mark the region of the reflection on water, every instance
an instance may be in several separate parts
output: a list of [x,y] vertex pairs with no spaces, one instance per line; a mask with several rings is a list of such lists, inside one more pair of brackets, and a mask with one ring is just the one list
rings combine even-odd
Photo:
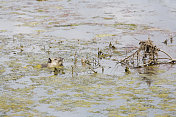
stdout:
[[140,75],[141,73],[142,77],[142,79],[145,83],[146,81],[146,84],[150,87],[153,81],[151,81],[155,79],[154,78],[155,76],[156,78],[159,73],[160,75],[158,67],[147,66],[149,67],[145,67],[141,69],[139,69],[137,70]]
[[139,74],[145,74],[149,76],[160,74],[157,72],[159,71],[158,67],[154,66],[155,67],[151,66],[147,66],[147,67],[136,69],[137,70]]
[[150,78],[144,77],[143,76],[142,81],[143,79],[150,88],[152,81]]
[[[29,0],[4,0],[0,2],[0,54],[1,58],[0,69],[0,115],[5,116],[58,116],[58,115],[75,117],[100,116],[107,116],[111,117],[118,116],[174,116],[175,112],[175,79],[176,75],[175,70],[175,65],[170,65],[152,66],[136,69],[129,68],[130,73],[125,73],[125,67],[116,62],[122,59],[139,47],[138,43],[142,40],[146,40],[150,35],[151,40],[160,48],[164,50],[175,58],[176,58],[175,48],[176,42],[175,40],[176,0],[132,0],[93,0],[83,0]],[[56,58],[60,56],[64,59],[64,69],[55,69],[41,68],[41,64],[46,63],[48,58]],[[100,49],[101,51],[101,59],[97,56]],[[167,40],[167,44],[161,43]],[[125,52],[129,47],[129,53]],[[171,40],[170,35],[173,37]]]

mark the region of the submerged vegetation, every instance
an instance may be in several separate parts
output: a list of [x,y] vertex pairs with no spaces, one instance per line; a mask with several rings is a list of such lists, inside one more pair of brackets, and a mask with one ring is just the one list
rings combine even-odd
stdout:
[[[166,69],[161,70],[162,67],[158,66],[160,60],[166,59],[171,63],[176,62],[168,54],[155,46],[151,40],[141,41],[138,49],[133,54],[130,50],[131,55],[127,56],[124,49],[117,47],[121,44],[113,44],[116,42],[107,42],[105,46],[100,49],[92,46],[87,46],[91,43],[95,45],[94,41],[89,43],[79,40],[80,45],[76,46],[81,50],[76,52],[69,51],[65,52],[66,50],[71,49],[76,50],[70,45],[71,41],[62,41],[58,47],[57,42],[55,43],[50,42],[49,47],[45,47],[45,50],[40,44],[41,48],[40,53],[32,53],[27,51],[27,44],[36,45],[35,41],[27,43],[21,43],[26,41],[23,36],[20,40],[20,44],[14,40],[15,44],[13,48],[8,50],[12,55],[9,61],[5,60],[6,65],[1,65],[1,77],[0,81],[1,85],[5,87],[1,88],[0,107],[1,115],[20,116],[24,116],[28,115],[35,116],[53,115],[53,113],[73,113],[81,108],[91,115],[118,116],[116,115],[142,116],[140,115],[147,116],[151,109],[157,112],[157,110],[162,110],[164,113],[156,113],[155,116],[166,115],[174,115],[175,109],[174,100],[175,94],[173,93],[174,89],[165,86],[175,87],[175,81],[174,77],[176,73],[167,74]],[[53,56],[58,48],[60,53],[66,53],[61,57],[66,58],[63,63],[64,67],[51,69],[44,67],[39,63],[46,63],[47,59],[45,55]],[[116,63],[119,60],[114,57],[119,57],[124,58],[121,60],[122,66]],[[167,58],[161,59],[159,52],[163,53]],[[44,112],[40,109],[44,106],[50,112]],[[18,46],[22,47],[23,44],[23,51],[18,50]],[[3,44],[8,40],[1,38]],[[6,56],[6,51],[2,51],[1,54]],[[91,52],[85,50],[90,49],[94,50]],[[36,50],[34,45],[32,50]],[[6,45],[2,48],[8,48]],[[104,108],[98,107],[103,105]],[[136,76],[136,72],[140,74]],[[147,61],[144,64],[143,60]],[[77,41],[73,42],[77,44]],[[172,63],[167,65],[173,65]]]
[[[127,2],[122,0],[118,1],[111,0],[107,2],[94,0],[95,1],[69,0],[25,0],[22,2],[18,1],[0,1],[0,17],[4,17],[0,19],[0,55],[1,59],[0,68],[0,115],[12,117],[15,116],[56,116],[60,115],[65,116],[79,116],[83,117],[94,116],[110,117],[127,116],[133,117],[138,116],[175,116],[176,110],[176,104],[175,100],[176,96],[175,90],[176,74],[175,69],[176,67],[174,58],[176,58],[175,50],[176,43],[175,32],[163,28],[150,25],[146,22],[140,22],[136,15],[143,16],[146,12],[146,16],[150,18],[153,11],[149,10],[137,10],[133,11],[134,3]],[[47,60],[49,64],[53,61],[57,61],[62,62],[58,65],[51,65],[51,67],[47,67]],[[144,40],[150,35],[151,40]],[[49,59],[47,58],[59,58],[59,60]],[[127,18],[134,18],[138,22],[132,20]]]

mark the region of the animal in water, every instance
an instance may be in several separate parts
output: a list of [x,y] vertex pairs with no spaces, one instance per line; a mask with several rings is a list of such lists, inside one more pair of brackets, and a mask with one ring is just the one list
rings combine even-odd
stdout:
[[60,58],[49,58],[47,64],[42,64],[42,67],[55,68],[57,68],[63,66],[63,58],[59,57]]

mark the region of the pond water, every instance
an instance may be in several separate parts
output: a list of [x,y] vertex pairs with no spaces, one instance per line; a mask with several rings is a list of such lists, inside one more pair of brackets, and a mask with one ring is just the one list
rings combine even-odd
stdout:
[[[12,117],[17,116],[46,116],[86,117],[95,116],[100,117],[139,116],[174,117],[176,114],[176,78],[176,64],[164,64],[151,66],[140,68],[129,68],[130,72],[125,73],[125,67],[117,62],[133,53],[139,46],[139,41],[143,41],[150,38],[156,46],[169,54],[172,58],[176,59],[176,1],[174,0],[95,0],[9,0],[1,0],[0,3],[0,97],[0,115]],[[60,57],[64,57],[64,67],[62,72],[54,76],[53,69],[45,68],[41,68],[41,64],[47,63],[49,57],[53,58]],[[80,60],[90,60],[91,65],[82,65]],[[100,50],[104,53],[101,59],[97,57]],[[109,47],[110,42],[116,48],[114,49]]]

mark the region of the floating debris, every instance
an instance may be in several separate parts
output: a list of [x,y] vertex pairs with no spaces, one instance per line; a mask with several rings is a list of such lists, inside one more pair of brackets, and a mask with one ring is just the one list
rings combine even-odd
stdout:
[[[122,63],[130,66],[134,68],[137,67],[142,67],[152,65],[160,64],[175,63],[176,61],[175,59],[171,59],[173,58],[168,54],[162,50],[156,47],[150,39],[146,40],[148,41],[140,41],[139,44],[140,46],[138,50],[136,51],[131,55],[120,61],[120,63]],[[165,57],[160,57],[160,58],[158,57],[159,53],[164,53],[167,57],[163,58]],[[158,60],[169,60],[167,61],[160,61]]]
[[163,44],[167,45],[168,41],[167,39],[163,42],[161,43],[165,43]]
[[98,47],[98,58],[101,58],[99,59],[110,57],[110,59],[112,55],[110,54],[105,54],[104,51],[103,53],[101,49],[100,51]]
[[102,66],[100,65],[99,60],[94,59],[96,58],[88,59],[89,58],[84,59],[82,58],[81,60],[82,66],[87,66],[89,70],[93,71],[94,73],[98,73],[94,70],[96,69]]
[[114,49],[115,49],[117,48],[113,45],[112,45],[111,41],[109,44],[109,48]]
[[81,61],[81,63],[84,67],[87,63],[87,65],[91,65],[89,60],[87,58],[85,59],[82,58]]
[[130,68],[126,66],[125,71],[125,72],[129,74],[130,73],[131,73],[129,69]]

